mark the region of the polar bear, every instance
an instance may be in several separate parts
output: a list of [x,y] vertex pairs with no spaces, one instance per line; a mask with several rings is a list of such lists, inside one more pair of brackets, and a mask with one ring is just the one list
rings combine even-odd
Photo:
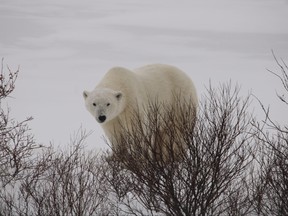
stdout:
[[121,133],[121,129],[124,125],[128,130],[132,130],[133,124],[133,119],[131,115],[137,111],[144,124],[149,118],[146,117],[149,104],[157,102],[165,107],[173,107],[174,104],[185,103],[188,101],[192,103],[192,108],[195,114],[197,109],[198,101],[195,87],[191,79],[182,71],[174,66],[161,64],[154,64],[145,66],[132,70],[121,67],[115,67],[109,70],[92,92],[85,91],[82,93],[85,100],[85,104],[87,109],[102,127],[106,135],[114,147],[117,146],[117,133]]

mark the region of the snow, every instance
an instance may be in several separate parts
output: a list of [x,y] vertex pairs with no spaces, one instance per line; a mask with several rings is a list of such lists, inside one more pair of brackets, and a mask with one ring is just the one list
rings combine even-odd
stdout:
[[[15,70],[20,64],[20,74],[13,97],[8,102],[16,119],[20,120],[32,115],[34,119],[30,124],[33,132],[40,143],[46,144],[51,141],[56,145],[66,145],[72,133],[82,127],[93,132],[87,141],[90,148],[107,148],[102,136],[103,132],[101,128],[85,109],[82,94],[84,89],[91,90],[110,67],[117,65],[132,68],[152,63],[165,63],[172,64],[186,71],[194,81],[200,96],[204,91],[210,80],[216,85],[230,80],[241,85],[244,96],[251,90],[266,105],[271,105],[271,112],[277,121],[288,122],[282,115],[288,111],[276,100],[275,91],[282,92],[280,82],[272,75],[267,72],[266,68],[276,70],[277,68],[272,56],[271,49],[288,63],[288,1],[280,0],[183,0],[179,1],[167,0],[144,1],[136,0],[86,0],[82,1],[70,0],[55,1],[17,0],[12,1],[2,0],[0,6],[0,57],[5,57],[5,63]],[[261,116],[259,109],[256,114]]]

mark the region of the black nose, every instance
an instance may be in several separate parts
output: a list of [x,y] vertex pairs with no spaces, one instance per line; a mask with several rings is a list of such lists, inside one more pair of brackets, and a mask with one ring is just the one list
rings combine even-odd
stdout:
[[98,117],[99,121],[102,123],[106,120],[106,116],[104,115],[102,115]]

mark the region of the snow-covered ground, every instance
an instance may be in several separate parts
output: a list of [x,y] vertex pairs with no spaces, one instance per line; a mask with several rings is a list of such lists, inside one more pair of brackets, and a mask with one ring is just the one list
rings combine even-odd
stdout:
[[[11,115],[20,120],[32,115],[34,119],[30,124],[38,142],[45,144],[51,141],[56,145],[66,145],[72,133],[82,127],[94,133],[88,139],[89,148],[105,148],[106,146],[102,138],[103,132],[100,127],[85,109],[82,94],[83,89],[91,90],[109,68],[117,65],[133,68],[152,63],[165,63],[172,64],[186,71],[194,81],[200,96],[210,81],[216,85],[230,80],[241,85],[243,94],[251,91],[267,105],[271,105],[272,115],[280,122],[288,122],[287,109],[283,108],[275,97],[275,90],[281,91],[280,82],[272,75],[267,72],[266,68],[277,69],[271,53],[271,49],[288,63],[288,0],[193,0],[155,0],[151,1],[135,0],[51,0],[47,1],[27,0],[0,0],[0,57],[5,57],[5,63],[15,70],[20,64],[20,74],[13,97],[8,101],[12,109]],[[255,108],[257,116],[262,114]]]

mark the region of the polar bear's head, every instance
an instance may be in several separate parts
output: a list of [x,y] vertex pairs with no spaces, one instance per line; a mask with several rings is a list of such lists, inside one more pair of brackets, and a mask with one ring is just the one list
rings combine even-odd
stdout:
[[83,92],[83,96],[85,100],[85,104],[87,109],[92,115],[96,120],[99,123],[106,123],[118,116],[124,109],[125,102],[124,97],[122,92],[116,91],[109,89],[96,89],[91,92],[85,91]]

